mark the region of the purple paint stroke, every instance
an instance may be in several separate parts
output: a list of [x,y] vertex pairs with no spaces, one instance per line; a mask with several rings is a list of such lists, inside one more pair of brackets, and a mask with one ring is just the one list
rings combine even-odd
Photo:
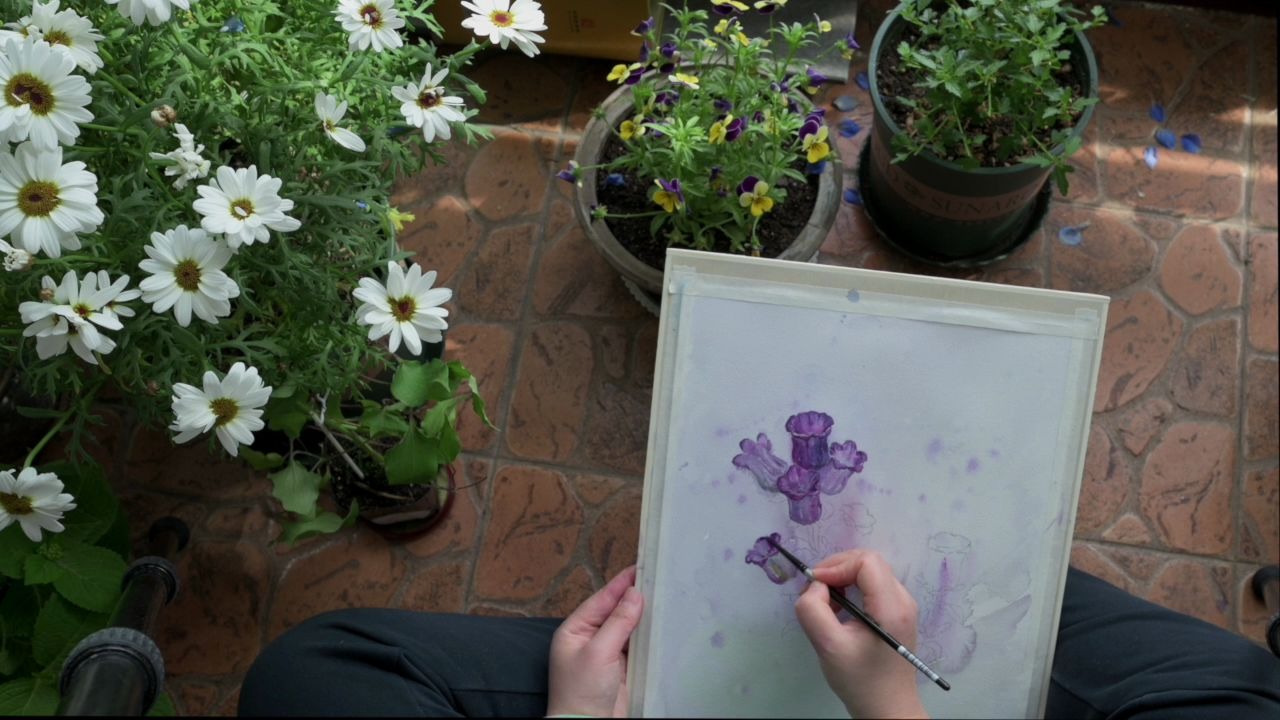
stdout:
[[782,478],[778,480],[777,489],[789,500],[789,517],[792,521],[802,525],[809,525],[818,521],[822,515],[821,496],[818,490],[819,474],[796,465],[792,465]]
[[918,501],[921,503],[925,503],[927,499],[926,494],[922,493],[918,496]]
[[792,459],[795,464],[809,470],[818,470],[829,462],[829,454],[828,437],[834,423],[833,419],[825,413],[812,411],[792,415],[785,424],[785,430],[792,435]]
[[710,638],[710,644],[713,648],[720,649],[724,648],[725,644],[725,638],[722,632],[716,631]]
[[966,473],[973,474],[978,472],[981,466],[979,460],[975,457],[970,457],[966,465]]
[[972,583],[967,560],[971,547],[968,538],[940,531],[929,538],[930,559],[925,570],[922,579],[917,655],[939,673],[956,672],[968,665],[976,647],[977,633],[969,622],[973,612],[972,604],[967,597]]
[[929,462],[936,463],[940,457],[944,449],[943,443],[940,438],[934,438],[928,445],[926,449],[926,456]]
[[744,562],[761,567],[770,581],[776,584],[782,584],[793,577],[796,572],[793,566],[783,558],[778,557],[778,552],[773,543],[778,543],[782,540],[778,533],[773,533],[768,536],[763,536],[757,539],[751,549],[747,551]]
[[736,467],[750,471],[755,477],[760,487],[769,492],[777,492],[778,479],[787,472],[787,463],[772,452],[772,444],[766,434],[759,433],[756,440],[744,439],[738,445],[743,452],[733,458],[732,463]]
[[737,504],[742,505],[746,504],[748,497],[744,494],[739,494],[737,498]]
[[724,562],[728,562],[732,560],[734,552],[731,548],[725,548],[722,554],[722,558]]

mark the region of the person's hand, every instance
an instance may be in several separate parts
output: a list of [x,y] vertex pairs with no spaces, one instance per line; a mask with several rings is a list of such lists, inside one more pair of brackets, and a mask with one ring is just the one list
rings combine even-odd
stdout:
[[853,717],[899,718],[927,716],[919,698],[915,668],[857,618],[847,617],[843,623],[836,613],[839,608],[829,597],[829,587],[855,586],[863,593],[866,612],[895,638],[913,652],[916,638],[917,605],[906,589],[896,578],[886,560],[874,551],[850,550],[829,557],[812,567],[817,582],[812,582],[796,602],[795,608],[798,619],[815,650],[827,682]]
[[627,700],[626,683],[628,639],[641,618],[644,599],[634,585],[636,569],[633,565],[624,570],[577,608],[555,632],[550,653],[548,715],[587,715],[597,717],[625,717]]

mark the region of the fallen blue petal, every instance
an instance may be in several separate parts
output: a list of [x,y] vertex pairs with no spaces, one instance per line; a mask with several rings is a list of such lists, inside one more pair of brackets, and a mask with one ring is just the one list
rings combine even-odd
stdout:
[[853,119],[843,119],[838,125],[839,134],[845,138],[850,138],[856,136],[862,129],[860,125]]
[[243,32],[246,28],[245,23],[237,16],[231,16],[220,29],[220,32],[237,34]]
[[864,71],[858,73],[855,78],[856,84],[865,91],[869,91],[870,87],[869,79],[866,72]]
[[1157,123],[1164,123],[1166,118],[1165,110],[1162,104],[1157,102],[1153,104],[1149,112],[1149,116]]
[[1067,226],[1060,229],[1058,233],[1058,238],[1063,244],[1071,246],[1079,246],[1082,242],[1084,229],[1088,227],[1088,223],[1076,226]]
[[1157,148],[1153,146],[1148,146],[1144,152],[1144,161],[1148,168],[1154,170],[1158,163],[1158,155]]
[[620,173],[609,173],[605,179],[605,185],[611,187],[619,187],[625,185],[625,177]]
[[1155,134],[1155,141],[1161,146],[1167,149],[1175,149],[1177,145],[1177,136],[1171,131],[1164,128],[1159,128]]
[[806,168],[806,174],[813,175],[820,175],[826,168],[826,161],[820,161],[822,162],[808,164]]
[[386,134],[388,138],[395,138],[406,134],[413,130],[413,128],[409,126],[397,126],[395,127],[388,128]]
[[858,103],[854,97],[847,95],[843,95],[833,99],[833,106],[838,110],[842,112],[848,112],[854,109]]
[[369,210],[369,206],[367,202],[362,200],[356,200],[355,203],[360,210],[367,211]]
[[1118,27],[1123,27],[1123,24],[1116,15],[1114,11],[1110,6],[1104,5],[1104,9],[1106,13],[1108,24]]
[[1183,150],[1189,153],[1197,154],[1201,151],[1202,145],[1200,135],[1193,133],[1186,133],[1181,138],[1181,145]]
[[851,204],[859,206],[863,206],[863,199],[859,190],[850,188],[844,191],[843,196],[844,201]]

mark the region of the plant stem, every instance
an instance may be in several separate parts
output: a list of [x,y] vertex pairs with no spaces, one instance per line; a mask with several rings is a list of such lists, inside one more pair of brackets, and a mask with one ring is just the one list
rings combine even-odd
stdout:
[[44,448],[61,429],[66,423],[74,411],[74,408],[66,410],[55,424],[31,450],[26,457],[23,464],[23,468],[30,467],[35,459]]
[[360,480],[365,480],[365,475],[358,465],[328,428],[327,427],[322,416],[318,413],[312,413],[311,417],[316,426],[320,429],[327,439],[339,453],[349,467]]

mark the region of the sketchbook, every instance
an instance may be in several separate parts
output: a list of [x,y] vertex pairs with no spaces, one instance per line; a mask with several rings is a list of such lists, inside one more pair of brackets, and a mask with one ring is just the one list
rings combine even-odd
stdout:
[[630,711],[633,716],[843,717],[845,709],[828,688],[792,608],[806,582],[764,541],[771,534],[808,564],[846,548],[868,548],[882,552],[919,604],[917,655],[952,684],[948,693],[919,676],[923,703],[934,717],[1034,717],[1043,713],[1109,300],[1099,296],[672,249],[667,256],[641,521],[638,578],[647,609],[630,647]]

